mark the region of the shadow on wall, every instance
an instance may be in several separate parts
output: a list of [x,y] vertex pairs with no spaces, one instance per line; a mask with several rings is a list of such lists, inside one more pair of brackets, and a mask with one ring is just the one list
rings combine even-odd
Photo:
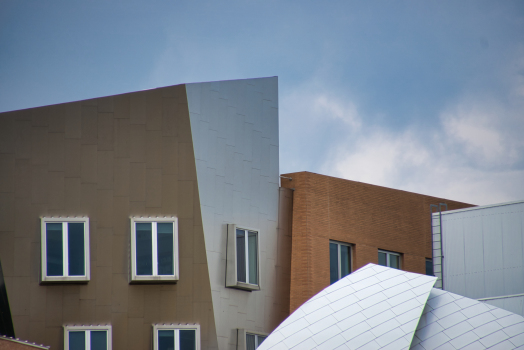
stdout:
[[13,324],[11,315],[7,293],[0,259],[0,335],[14,338],[15,336]]

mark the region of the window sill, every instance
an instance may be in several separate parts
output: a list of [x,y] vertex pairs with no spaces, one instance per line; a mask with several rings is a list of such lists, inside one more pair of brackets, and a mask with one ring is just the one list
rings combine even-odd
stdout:
[[177,283],[179,279],[178,276],[135,276],[131,278],[130,284],[136,284],[145,283],[143,284],[152,283]]
[[225,287],[239,289],[249,291],[256,291],[260,290],[260,286],[241,282],[238,282],[234,285],[228,285]]
[[62,283],[88,283],[91,279],[87,276],[70,276],[66,277],[62,276],[46,276],[48,277],[44,277],[41,281],[41,284]]

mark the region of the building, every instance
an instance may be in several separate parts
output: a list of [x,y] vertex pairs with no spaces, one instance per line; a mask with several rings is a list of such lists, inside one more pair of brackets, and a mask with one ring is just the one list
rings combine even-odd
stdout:
[[290,239],[285,227],[278,228],[279,202],[285,207],[290,201],[288,190],[279,189],[278,91],[277,77],[180,85],[0,114],[0,255],[16,337],[66,350],[71,343],[120,349],[161,349],[174,343],[200,349],[236,349],[238,333],[250,338],[267,335],[289,314],[289,254],[285,254]]
[[438,280],[436,285],[444,290],[463,295],[510,311],[524,316],[524,200],[510,203],[496,204],[456,210],[445,211],[433,214],[433,235],[435,272]]
[[291,314],[266,340],[259,349],[264,350],[289,349],[320,349],[324,350],[363,349],[412,349],[416,350],[451,349],[522,349],[524,345],[524,317],[496,307],[433,287],[437,277],[421,275],[372,264],[368,264],[321,291]]
[[293,190],[291,268],[290,313],[329,285],[349,273],[369,263],[379,264],[399,268],[406,271],[432,274],[432,251],[430,206],[444,203],[451,209],[471,207],[473,205],[444,199],[307,172],[283,174],[281,186]]
[[0,114],[0,258],[16,337],[66,350],[69,344],[102,344],[111,349],[161,349],[174,343],[196,349],[254,349],[291,313],[324,288],[371,262],[411,272],[432,274],[431,206],[465,209],[473,205],[306,172],[279,175],[278,96],[277,77],[180,85]]

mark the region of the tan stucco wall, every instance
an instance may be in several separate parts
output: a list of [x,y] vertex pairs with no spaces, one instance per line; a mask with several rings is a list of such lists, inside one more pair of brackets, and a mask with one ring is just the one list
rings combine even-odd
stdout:
[[[149,349],[151,342],[151,323],[194,322],[201,324],[203,349],[217,348],[217,342],[196,177],[195,163],[185,89],[181,85],[133,93],[0,114],[0,253],[17,337],[48,345],[53,349],[63,349],[63,324],[113,324],[113,349]],[[90,219],[91,281],[87,284],[40,285],[40,216],[88,215]],[[141,216],[174,215],[179,219],[180,280],[178,284],[128,285],[131,215]]]

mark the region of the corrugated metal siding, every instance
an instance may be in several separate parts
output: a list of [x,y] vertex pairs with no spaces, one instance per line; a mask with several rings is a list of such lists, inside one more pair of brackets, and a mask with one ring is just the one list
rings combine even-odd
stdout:
[[[520,202],[453,212],[442,213],[443,248],[444,262],[444,289],[456,293],[472,298],[483,298],[524,293],[524,250],[523,229],[524,203]],[[523,314],[522,309],[519,314]]]

